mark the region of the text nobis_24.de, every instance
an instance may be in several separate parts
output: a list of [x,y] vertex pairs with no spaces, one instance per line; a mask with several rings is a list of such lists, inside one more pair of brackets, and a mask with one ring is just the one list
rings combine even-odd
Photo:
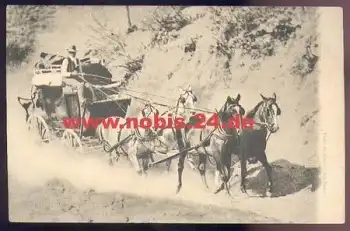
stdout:
[[193,118],[197,121],[190,124],[186,123],[184,118],[180,117],[173,118],[172,114],[168,114],[168,118],[161,117],[157,114],[154,115],[153,118],[141,118],[141,119],[132,117],[126,118],[126,123],[119,124],[119,118],[64,118],[63,123],[65,128],[78,128],[82,125],[86,128],[97,128],[101,123],[104,128],[142,128],[146,129],[149,128],[162,129],[171,128],[182,129],[186,127],[196,129],[202,129],[208,126],[215,127],[243,129],[252,128],[254,124],[254,120],[250,118],[241,117],[237,115],[229,119],[227,123],[221,123],[219,118],[217,114],[213,114],[207,121],[205,114],[194,114]]
[[[184,128],[185,126],[188,128],[202,129],[206,127],[212,127],[216,128],[220,127],[225,128],[230,128],[241,129],[252,128],[254,124],[254,120],[252,118],[248,118],[242,117],[238,114],[228,119],[227,123],[221,123],[221,122],[218,115],[217,114],[213,114],[209,119],[207,119],[205,114],[198,113],[193,116],[195,119],[197,121],[186,125],[183,120],[181,122],[180,120],[179,128]],[[177,128],[176,124],[175,127]]]

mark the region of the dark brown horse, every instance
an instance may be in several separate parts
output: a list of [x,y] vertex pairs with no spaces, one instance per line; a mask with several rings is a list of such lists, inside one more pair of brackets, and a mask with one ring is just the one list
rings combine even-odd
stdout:
[[252,110],[247,113],[247,118],[252,118],[254,121],[254,126],[251,128],[247,128],[243,129],[240,135],[239,155],[241,167],[241,191],[246,194],[245,179],[247,173],[246,164],[247,161],[257,161],[261,162],[267,173],[269,183],[268,184],[268,193],[272,192],[273,185],[272,176],[272,170],[271,166],[267,160],[266,151],[265,151],[268,138],[271,133],[276,133],[279,129],[278,118],[281,114],[281,110],[278,105],[276,101],[276,94],[274,93],[272,98],[264,97],[266,96],[261,95],[262,101],[257,104]]

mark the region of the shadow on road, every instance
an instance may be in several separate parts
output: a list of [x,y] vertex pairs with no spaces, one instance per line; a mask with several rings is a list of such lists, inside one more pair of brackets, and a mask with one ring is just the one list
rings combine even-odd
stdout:
[[[278,197],[293,194],[307,187],[311,187],[311,191],[315,191],[319,186],[319,176],[320,170],[317,168],[309,168],[297,164],[293,164],[288,161],[284,159],[280,159],[271,163],[273,171],[273,176],[272,176],[274,184],[273,190],[271,194],[272,197]],[[255,194],[261,195],[265,195],[267,187],[268,181],[266,172],[262,165],[251,169],[248,171],[248,175],[246,179],[246,188],[250,190]]]

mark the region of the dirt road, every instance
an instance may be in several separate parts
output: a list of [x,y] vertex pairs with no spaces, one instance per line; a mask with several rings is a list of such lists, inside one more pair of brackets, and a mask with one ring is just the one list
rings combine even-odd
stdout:
[[[9,181],[9,212],[11,221],[57,221],[66,222],[70,221],[117,222],[144,222],[148,221],[161,222],[203,222],[262,223],[279,221],[284,222],[311,222],[317,220],[317,213],[314,212],[317,199],[316,194],[310,187],[304,187],[310,184],[314,174],[310,169],[283,161],[275,164],[274,170],[279,172],[276,176],[276,187],[279,194],[277,198],[269,198],[249,197],[241,193],[237,184],[239,177],[232,185],[233,198],[229,198],[224,192],[219,195],[213,195],[211,191],[205,191],[199,177],[198,173],[187,168],[184,173],[184,184],[181,192],[175,196],[176,181],[176,171],[167,174],[152,170],[148,179],[143,179],[136,175],[134,171],[130,166],[119,163],[114,167],[110,167],[103,153],[86,155],[78,155],[67,152],[53,143],[43,146],[38,146],[32,143],[30,136],[25,129],[23,109],[15,102],[17,92],[9,92],[8,105],[12,105],[8,109],[8,159]],[[266,189],[266,174],[262,171],[257,171],[248,187],[254,186],[258,194],[261,189]],[[18,137],[27,137],[28,139],[21,139],[21,145],[18,145]],[[287,206],[289,210],[285,213],[281,213]],[[172,169],[176,170],[176,160]],[[9,89],[19,90],[21,87]],[[8,81],[9,86],[13,81]]]
[[216,223],[231,222],[233,223],[268,222],[279,221],[248,212],[244,212],[236,209],[225,209],[215,206],[200,205],[192,203],[185,204],[164,199],[156,199],[125,194],[116,192],[104,193],[99,193],[92,190],[81,191],[65,180],[54,179],[47,181],[43,187],[29,187],[14,181],[10,179],[10,194],[13,199],[10,202],[10,221],[44,222],[149,222],[166,222],[170,223],[175,222]]

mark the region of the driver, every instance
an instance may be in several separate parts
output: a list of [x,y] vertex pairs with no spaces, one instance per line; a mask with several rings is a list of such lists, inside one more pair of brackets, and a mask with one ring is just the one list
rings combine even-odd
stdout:
[[[78,59],[76,58],[77,50],[75,44],[67,49],[68,53],[68,57],[65,58],[62,63],[61,70],[62,77],[64,78],[64,81],[66,84],[76,86],[77,82],[76,79],[78,76],[78,69],[80,64]],[[75,79],[75,81],[70,81],[73,79]]]
[[63,60],[61,68],[61,73],[63,80],[63,87],[67,86],[72,89],[69,90],[77,89],[78,97],[81,104],[83,101],[84,82],[82,78],[80,78],[79,74],[80,62],[78,58],[76,57],[77,53],[77,49],[75,45],[73,45],[67,49],[68,53],[68,56]]

